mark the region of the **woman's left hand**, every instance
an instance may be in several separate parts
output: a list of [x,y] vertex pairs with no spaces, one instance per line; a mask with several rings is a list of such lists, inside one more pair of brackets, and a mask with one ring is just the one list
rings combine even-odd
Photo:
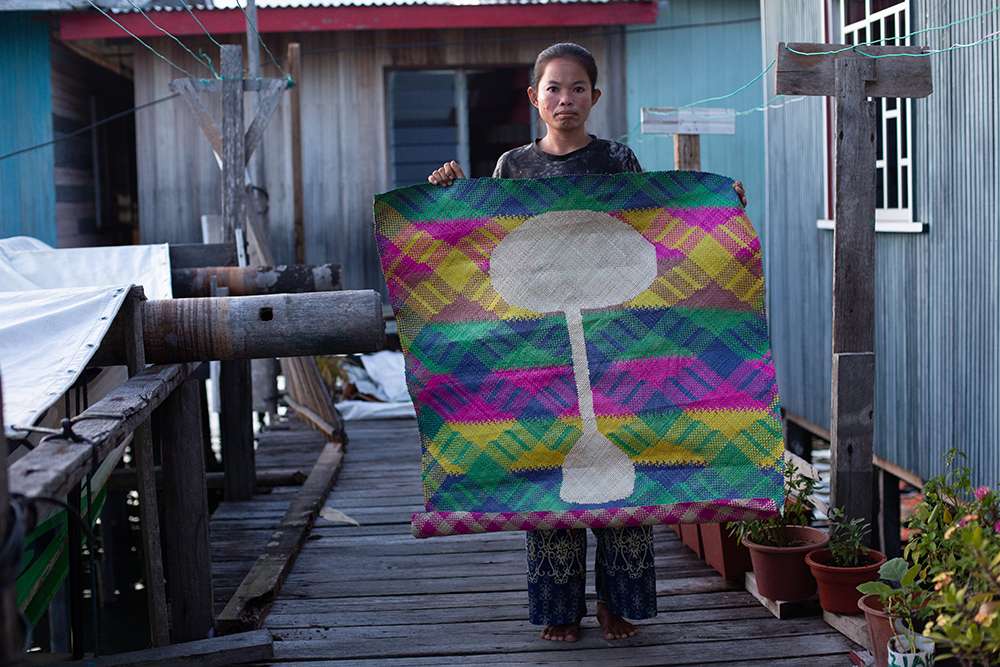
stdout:
[[747,205],[747,201],[744,188],[742,182],[738,181],[733,182],[733,187],[739,198],[744,209]]

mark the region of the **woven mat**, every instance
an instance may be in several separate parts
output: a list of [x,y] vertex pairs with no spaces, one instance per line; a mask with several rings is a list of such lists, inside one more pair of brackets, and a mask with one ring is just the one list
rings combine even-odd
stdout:
[[696,171],[532,179],[469,179],[447,188],[424,184],[376,196],[375,223],[382,265],[397,320],[422,443],[426,512],[412,517],[416,537],[503,530],[714,522],[773,516],[782,502],[782,437],[777,388],[766,323],[760,243],[727,177]]

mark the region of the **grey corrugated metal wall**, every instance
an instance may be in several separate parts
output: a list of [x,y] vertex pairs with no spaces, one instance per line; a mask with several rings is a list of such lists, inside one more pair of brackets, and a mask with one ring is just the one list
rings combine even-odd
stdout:
[[[953,445],[966,452],[977,483],[994,484],[1000,476],[1000,210],[1000,46],[995,42],[931,57],[935,93],[914,103],[914,195],[916,220],[929,224],[928,234],[877,234],[875,452],[925,478],[942,471],[942,454]],[[783,406],[825,426],[829,421],[830,287],[833,232],[815,230],[815,219],[823,216],[822,121],[821,102],[809,100],[768,113],[768,185],[770,317]],[[797,2],[763,0],[765,62],[770,62],[776,40],[821,41],[822,7],[820,0]],[[947,3],[924,0],[912,2],[912,30],[939,26],[992,9],[996,4],[987,0],[957,0]],[[934,48],[972,42],[1000,28],[1000,17],[995,14],[913,39]]]
[[[767,188],[765,249],[768,314],[781,403],[784,408],[824,427],[829,423],[832,290],[832,234],[816,229],[816,219],[825,218],[824,141],[823,98],[810,97],[799,101],[780,100],[787,105],[765,111],[765,129]],[[763,0],[761,4],[763,57],[762,69],[775,58],[777,42],[823,42],[823,5],[821,0]],[[773,68],[766,78],[765,101],[775,95]]]
[[[306,262],[332,262],[342,264],[345,289],[384,289],[373,232],[372,195],[390,188],[386,119],[385,70],[392,67],[437,69],[516,64],[531,65],[539,51],[552,43],[551,28],[513,30],[357,31],[265,36],[274,55],[285,54],[287,42],[300,41],[303,53],[301,98]],[[137,112],[137,154],[142,242],[200,242],[200,214],[221,212],[220,173],[208,144],[183,101],[177,99]],[[293,262],[293,240],[288,103],[284,100],[265,131],[271,247],[278,262]],[[142,48],[135,55],[135,93],[137,105],[168,95],[167,81],[184,75]],[[608,90],[620,85],[611,77],[604,82],[606,99],[594,108],[587,130],[600,136],[618,136],[624,131],[610,120],[617,115],[612,99],[624,106],[624,90]],[[602,73],[609,73],[608,48],[623,48],[621,35],[586,36],[598,29],[572,28],[558,31],[592,50]],[[168,38],[150,40],[151,46],[188,70],[206,75],[195,60]],[[219,53],[206,39],[184,40],[192,52]],[[209,109],[218,114],[218,95],[204,94]],[[276,68],[268,64],[261,68],[263,76],[275,76]],[[501,42],[502,37],[526,39]]]

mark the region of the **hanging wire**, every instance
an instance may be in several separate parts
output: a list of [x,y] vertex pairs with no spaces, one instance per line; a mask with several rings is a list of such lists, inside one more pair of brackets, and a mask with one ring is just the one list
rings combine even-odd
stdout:
[[131,0],[127,0],[130,5],[134,8],[155,28],[172,39],[201,64],[209,68],[212,73],[216,78],[221,78],[212,66],[210,61],[206,64],[175,36],[165,30],[154,22],[145,11]]
[[[944,25],[927,28],[907,34],[898,38],[899,41],[906,40],[916,35],[924,33],[946,29],[1000,11],[1000,6]],[[794,50],[786,46],[787,50],[798,55],[816,56],[823,55],[833,55],[852,50],[860,46],[875,45],[884,40],[878,39],[832,51],[810,53]],[[975,45],[983,42],[977,42],[966,45],[955,45],[949,48],[921,54],[890,54],[894,56],[906,56],[915,57],[926,56]],[[880,58],[888,56],[873,56],[861,52],[857,52],[873,58]]]
[[[188,12],[194,19],[213,43],[218,47],[222,53],[226,53],[238,66],[244,73],[248,71],[243,67],[242,62],[237,62],[236,58],[229,51],[225,50],[219,42],[214,38],[197,17],[186,0],[180,0],[182,4]],[[206,54],[201,54],[210,62],[212,61]],[[221,79],[224,78],[218,75],[216,75]]]
[[75,131],[49,141],[16,151],[0,156],[0,161],[63,141],[130,114],[134,113],[139,110],[173,99],[179,96],[179,92],[175,94],[134,107],[122,112],[113,115]]
[[102,9],[91,0],[86,0],[89,4],[127,33],[134,38],[154,54],[169,64],[176,69],[186,74],[191,78],[198,78],[187,70],[177,65],[158,52],[126,28],[120,23]]
[[674,108],[669,111],[659,111],[652,109],[647,110],[651,113],[664,116],[676,114],[682,110],[709,102],[726,99],[732,97],[745,90],[764,76],[776,63],[776,58],[758,75],[753,79],[733,92],[720,96],[703,99],[680,107]]

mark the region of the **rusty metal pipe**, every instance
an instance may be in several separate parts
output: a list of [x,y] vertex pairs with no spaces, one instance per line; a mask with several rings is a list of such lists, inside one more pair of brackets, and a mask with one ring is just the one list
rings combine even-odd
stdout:
[[[192,361],[227,360],[373,352],[385,348],[386,341],[380,294],[371,290],[359,290],[232,297],[194,298],[149,301],[143,302],[143,339],[147,363],[162,364]],[[123,356],[113,328],[91,362],[94,366],[120,364]]]

